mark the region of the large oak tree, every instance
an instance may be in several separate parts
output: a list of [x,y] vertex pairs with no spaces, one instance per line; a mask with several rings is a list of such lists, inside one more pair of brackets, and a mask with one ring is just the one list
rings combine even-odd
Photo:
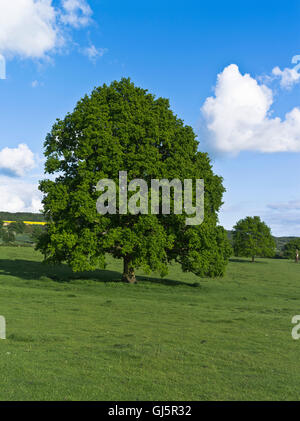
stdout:
[[[218,223],[218,212],[222,203],[223,187],[222,178],[214,174],[208,155],[198,151],[198,142],[192,128],[186,125],[171,111],[168,99],[155,97],[146,90],[137,87],[128,79],[113,82],[110,86],[104,85],[93,90],[90,96],[86,96],[78,102],[73,112],[66,115],[63,120],[57,120],[45,141],[45,172],[52,177],[40,182],[40,189],[44,194],[44,213],[48,224],[46,233],[39,239],[38,248],[43,252],[46,262],[67,262],[74,271],[90,270],[105,266],[105,257],[107,253],[124,261],[124,280],[135,282],[135,268],[143,268],[146,272],[159,271],[162,276],[167,274],[167,266],[171,260],[181,264],[183,271],[190,271],[199,276],[223,276],[231,251],[225,231]],[[185,224],[186,214],[176,215],[172,212],[168,215],[130,215],[114,214],[100,215],[96,209],[96,201],[100,194],[95,188],[99,180],[106,178],[114,180],[118,185],[119,171],[128,171],[128,180],[141,178],[150,183],[152,179],[205,179],[205,219],[201,225],[189,226]]]

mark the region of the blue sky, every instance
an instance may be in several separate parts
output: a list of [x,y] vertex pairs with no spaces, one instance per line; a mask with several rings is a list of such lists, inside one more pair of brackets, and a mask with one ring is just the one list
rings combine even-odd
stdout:
[[271,227],[274,235],[300,235],[300,191],[299,186],[300,130],[300,72],[291,61],[294,56],[300,55],[300,36],[299,31],[300,3],[292,0],[288,2],[276,1],[163,1],[63,0],[15,0],[11,2],[0,0],[0,54],[6,61],[6,79],[0,79],[0,206],[1,210],[19,211],[40,209],[40,198],[37,189],[38,180],[43,177],[43,142],[54,121],[73,109],[77,101],[96,86],[125,76],[159,96],[169,97],[172,108],[185,122],[193,127],[199,136],[200,150],[209,151],[216,172],[223,177],[226,190],[220,221],[229,230],[239,218],[251,215],[260,215]]

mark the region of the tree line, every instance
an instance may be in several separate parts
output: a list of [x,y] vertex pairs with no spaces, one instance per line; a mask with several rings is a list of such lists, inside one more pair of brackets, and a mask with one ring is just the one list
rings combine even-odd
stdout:
[[22,221],[41,222],[45,222],[44,214],[40,213],[20,212],[14,213],[1,211],[0,214],[0,220],[5,221]]
[[0,238],[2,242],[6,245],[13,245],[16,243],[18,235],[27,234],[32,243],[37,243],[40,237],[45,229],[44,227],[38,226],[27,225],[22,221],[16,221],[6,225],[4,221],[0,220]]

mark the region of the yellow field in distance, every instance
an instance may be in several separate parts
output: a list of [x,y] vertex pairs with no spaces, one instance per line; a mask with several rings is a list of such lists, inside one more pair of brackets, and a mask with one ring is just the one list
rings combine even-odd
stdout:
[[[25,224],[32,225],[46,225],[46,222],[39,222],[25,221],[21,221],[25,223]],[[6,224],[9,224],[17,221],[2,221]]]

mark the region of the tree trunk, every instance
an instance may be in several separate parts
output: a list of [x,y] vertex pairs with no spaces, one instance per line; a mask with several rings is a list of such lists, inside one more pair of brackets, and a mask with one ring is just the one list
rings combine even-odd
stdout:
[[252,262],[256,261],[255,260],[255,256],[252,256]]
[[130,257],[129,256],[125,256],[124,259],[124,266],[122,280],[124,282],[131,283],[135,283],[137,282],[134,271],[134,267],[132,266]]

